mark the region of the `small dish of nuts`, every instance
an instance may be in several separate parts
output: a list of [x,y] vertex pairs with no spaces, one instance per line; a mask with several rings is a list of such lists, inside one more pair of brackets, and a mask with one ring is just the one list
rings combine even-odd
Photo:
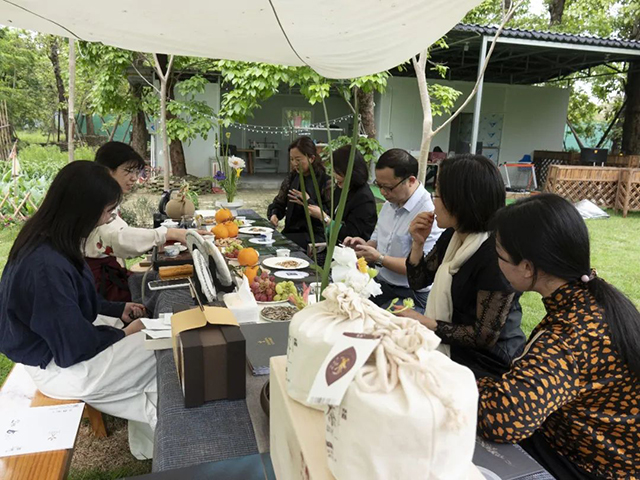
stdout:
[[291,306],[272,306],[263,308],[260,313],[261,319],[272,322],[283,322],[290,321],[294,315],[298,312],[298,308]]

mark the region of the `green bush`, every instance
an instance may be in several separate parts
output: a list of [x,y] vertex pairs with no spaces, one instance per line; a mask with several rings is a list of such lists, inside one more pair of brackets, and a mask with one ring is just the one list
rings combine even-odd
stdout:
[[[11,162],[0,162],[0,193],[2,199],[11,190],[14,203],[19,204],[29,191],[31,200],[35,205],[39,205],[53,179],[60,169],[68,163],[68,152],[62,152],[58,146],[50,146],[30,145],[18,151],[18,160],[20,164],[20,174],[16,182],[11,175]],[[95,149],[88,147],[81,147],[76,150],[75,158],[79,159],[92,160],[95,155]],[[2,208],[2,214],[11,215],[15,209],[7,202]],[[27,204],[21,211],[28,216],[33,214],[35,210],[31,204]]]
[[[60,169],[68,163],[68,152],[62,152],[58,146],[52,145],[47,146],[35,145],[30,145],[24,148],[18,150],[18,160],[20,164],[21,176],[25,176],[29,178],[42,177],[52,180]],[[75,152],[75,158],[79,160],[93,160],[95,153],[95,149],[91,147],[78,147]],[[3,176],[7,171],[11,171],[11,162],[3,162],[0,166],[0,172]]]

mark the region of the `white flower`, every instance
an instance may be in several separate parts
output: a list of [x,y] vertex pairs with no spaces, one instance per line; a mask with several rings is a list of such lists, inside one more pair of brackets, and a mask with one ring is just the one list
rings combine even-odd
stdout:
[[245,167],[245,161],[242,159],[236,156],[230,156],[228,160],[228,163],[231,168],[238,169],[244,169]]
[[380,285],[376,282],[366,273],[361,272],[358,268],[358,261],[354,250],[347,247],[337,247],[334,251],[332,269],[331,273],[333,282],[342,283],[353,290],[363,298],[368,298],[382,293]]
[[354,266],[357,262],[357,257],[355,252],[352,248],[346,247],[335,247],[333,254],[333,259],[335,264],[346,266]]

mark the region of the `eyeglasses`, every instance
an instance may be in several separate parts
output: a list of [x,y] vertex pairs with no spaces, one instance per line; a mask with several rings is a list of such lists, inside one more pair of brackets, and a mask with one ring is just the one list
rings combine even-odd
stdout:
[[381,190],[383,190],[389,193],[390,193],[400,185],[404,182],[410,178],[411,177],[406,177],[402,179],[402,180],[392,187],[385,186],[381,185],[376,181],[373,182],[373,185],[377,187]]
[[136,177],[141,175],[144,170],[144,168],[136,167],[131,167],[127,168],[122,169],[126,175],[135,175]]

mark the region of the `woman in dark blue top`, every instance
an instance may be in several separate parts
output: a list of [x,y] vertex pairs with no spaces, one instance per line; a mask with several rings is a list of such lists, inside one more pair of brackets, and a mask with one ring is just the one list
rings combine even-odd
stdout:
[[156,381],[154,355],[143,348],[142,321],[134,319],[144,314],[144,306],[132,303],[107,302],[96,294],[91,272],[83,258],[83,243],[93,229],[109,221],[122,196],[121,188],[105,168],[92,162],[78,161],[65,166],[54,179],[41,207],[23,227],[12,247],[0,284],[0,352],[16,363],[21,363],[44,394],[54,398],[83,400],[101,411],[135,421],[140,428],[130,434],[132,451],[139,459],[151,455],[152,444],[144,441],[155,426]]

